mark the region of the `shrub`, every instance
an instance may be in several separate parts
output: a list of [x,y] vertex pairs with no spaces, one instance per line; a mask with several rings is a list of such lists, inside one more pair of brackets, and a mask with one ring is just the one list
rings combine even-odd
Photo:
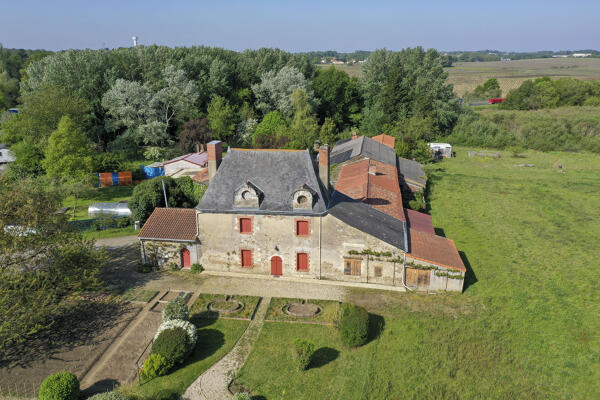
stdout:
[[362,307],[348,303],[344,303],[341,308],[339,318],[339,327],[341,340],[346,347],[357,347],[365,344],[368,338],[369,316],[368,312]]
[[189,343],[192,348],[194,347],[197,341],[197,330],[196,326],[191,323],[187,321],[181,320],[169,320],[163,322],[159,327],[155,336],[155,340],[157,339],[161,332],[165,330],[170,329],[177,327],[183,328],[186,332],[189,339]]
[[152,271],[154,267],[151,263],[142,263],[144,264],[140,264],[136,267],[136,271],[139,273],[147,273],[152,272]]
[[60,372],[49,376],[42,382],[38,395],[39,400],[77,400],[79,396],[80,388],[79,382],[77,378],[74,374],[67,372]]
[[184,297],[180,296],[168,302],[163,311],[163,321],[174,320],[182,320],[187,321],[189,318],[189,312],[186,300]]
[[197,274],[198,274],[204,271],[204,267],[200,264],[196,263],[191,265],[191,272]]
[[251,400],[251,396],[249,394],[242,392],[238,392],[234,394],[233,399],[236,400]]
[[131,218],[127,217],[122,217],[124,218],[118,218],[117,221],[117,227],[122,228],[124,228],[129,226],[133,223],[132,222]]
[[117,392],[111,391],[113,392],[110,392],[100,393],[88,398],[87,400],[127,400],[129,399],[125,396]]
[[521,155],[525,150],[522,146],[514,145],[515,146],[511,146],[507,149],[511,152],[513,158],[519,157],[521,156]]
[[315,351],[315,347],[313,343],[309,341],[302,339],[297,338],[294,342],[293,348],[294,358],[296,361],[297,366],[300,371],[303,371],[307,369],[310,363],[311,358]]
[[165,357],[160,354],[153,353],[149,355],[144,364],[142,372],[142,376],[146,379],[152,379],[164,375],[171,369],[172,365]]
[[191,347],[187,333],[183,328],[179,327],[163,330],[155,340],[152,346],[151,354],[160,354],[173,364],[181,363],[186,357],[189,354]]

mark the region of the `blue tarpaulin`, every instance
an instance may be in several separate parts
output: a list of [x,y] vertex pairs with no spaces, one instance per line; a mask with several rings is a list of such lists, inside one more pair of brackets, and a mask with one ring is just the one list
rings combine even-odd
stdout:
[[147,166],[141,166],[141,170],[147,179],[151,179],[155,177],[162,176],[164,176],[164,168],[161,166],[157,166],[158,163],[154,163]]

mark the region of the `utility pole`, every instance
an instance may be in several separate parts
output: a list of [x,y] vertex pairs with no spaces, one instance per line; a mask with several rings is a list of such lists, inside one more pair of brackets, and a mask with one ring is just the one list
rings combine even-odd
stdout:
[[165,207],[168,208],[169,208],[168,203],[166,191],[164,181],[164,179],[161,179],[162,184],[163,192],[165,203]]

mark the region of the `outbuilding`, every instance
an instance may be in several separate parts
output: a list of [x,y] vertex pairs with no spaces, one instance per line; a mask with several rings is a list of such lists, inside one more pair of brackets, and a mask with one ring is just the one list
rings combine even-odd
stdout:
[[439,158],[451,158],[452,156],[452,147],[450,144],[446,143],[429,143],[429,146],[431,151],[436,159]]

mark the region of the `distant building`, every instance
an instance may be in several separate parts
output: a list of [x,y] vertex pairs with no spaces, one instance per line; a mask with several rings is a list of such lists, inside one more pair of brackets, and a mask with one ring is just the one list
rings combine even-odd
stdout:
[[183,155],[162,163],[161,165],[164,169],[164,175],[176,178],[184,176],[188,176],[192,177],[203,171],[207,170],[208,156],[205,151],[195,153],[191,153]]
[[589,57],[593,55],[590,53],[574,53],[573,52],[572,57],[579,58]]
[[0,172],[1,172],[7,169],[8,165],[9,164],[17,160],[12,150],[11,152],[8,147],[2,144],[0,144]]

